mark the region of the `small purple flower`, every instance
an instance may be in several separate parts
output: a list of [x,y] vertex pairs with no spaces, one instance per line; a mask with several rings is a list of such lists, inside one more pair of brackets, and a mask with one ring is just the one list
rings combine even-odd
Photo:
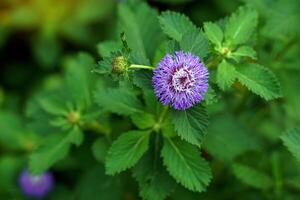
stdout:
[[42,174],[37,176],[33,176],[29,174],[28,170],[24,170],[19,177],[19,184],[24,194],[25,194],[29,197],[42,198],[46,196],[52,189],[54,184],[54,179],[52,173],[48,172]]
[[201,61],[200,58],[190,53],[186,53],[181,51],[177,51],[174,55],[167,54],[160,62],[157,67],[154,71],[154,75],[152,81],[154,87],[155,93],[160,102],[165,105],[170,104],[175,109],[180,110],[184,110],[189,108],[203,100],[206,92],[208,88],[208,70]]

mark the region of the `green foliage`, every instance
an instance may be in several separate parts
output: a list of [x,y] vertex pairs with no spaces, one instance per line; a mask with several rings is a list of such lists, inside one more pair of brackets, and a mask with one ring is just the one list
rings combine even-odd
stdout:
[[248,166],[241,164],[235,163],[233,166],[233,172],[237,178],[243,182],[244,183],[252,187],[260,189],[267,189],[271,187],[272,185],[272,179],[266,174],[262,172]]
[[[165,0],[148,3],[140,0],[113,1],[97,0],[62,0],[58,2],[30,0],[23,2],[5,0],[0,7],[0,49],[1,53],[0,92],[0,199],[27,199],[21,190],[17,180],[22,170],[27,169],[35,176],[49,170],[54,174],[56,182],[52,191],[45,199],[65,200],[70,199],[88,200],[101,199],[107,200],[128,199],[162,200],[195,199],[295,200],[299,198],[300,185],[299,156],[300,135],[298,127],[300,108],[298,87],[300,67],[299,28],[298,24],[300,4],[298,0],[271,0],[215,1]],[[163,56],[182,51],[198,56],[209,72],[208,88],[203,101],[186,110],[174,110],[171,106],[162,104],[155,93],[152,82],[153,72]],[[92,54],[80,53],[75,57],[71,54],[83,49]],[[98,56],[96,63],[92,55]]]
[[129,131],[129,132],[122,134],[112,145],[109,150],[107,154],[105,165],[106,171],[106,173],[112,175],[118,173],[134,166],[147,150],[148,148],[149,139],[150,135],[149,131]]
[[141,111],[142,110],[142,106],[139,100],[140,99],[137,99],[132,90],[125,89],[121,88],[115,88],[105,89],[101,88],[96,92],[95,93],[95,98],[99,105],[108,111],[122,115],[128,115],[136,113]]
[[189,190],[201,192],[206,190],[206,187],[209,183],[212,175],[208,164],[205,160],[201,158],[200,152],[192,145],[180,140],[176,140],[174,141],[170,139],[164,139],[164,145],[162,151],[162,155],[164,164],[167,168],[168,171],[173,177],[177,182],[181,184]]
[[211,120],[208,131],[209,133],[204,141],[204,147],[217,159],[224,161],[230,161],[234,160],[238,156],[248,151],[255,150],[259,149],[258,143],[255,136],[251,135],[247,129],[235,118],[233,116],[226,114],[222,114],[224,115],[217,116],[212,120]]
[[158,160],[153,159],[151,155],[150,154],[146,154],[139,162],[135,168],[133,170],[133,176],[135,177],[139,184],[140,190],[140,195],[143,199],[150,200],[162,200],[166,198],[174,189],[176,185],[176,182],[171,178]]
[[250,8],[246,7],[241,7],[237,12],[231,15],[225,27],[225,39],[229,44],[230,45],[234,45],[243,44],[247,42],[253,33],[257,25],[258,21],[258,15],[256,11]]
[[282,140],[284,144],[288,149],[295,157],[299,162],[300,160],[300,150],[299,152],[300,144],[300,130],[297,128],[290,130],[284,133],[281,137]]
[[70,148],[71,142],[74,138],[74,135],[70,134],[66,136],[56,135],[54,135],[50,136],[44,140],[43,144],[30,156],[29,167],[30,171],[34,174],[38,174],[42,173],[50,168],[53,164],[62,159],[68,154]]
[[183,139],[191,143],[199,146],[202,142],[205,135],[208,124],[208,116],[206,111],[203,106],[199,105],[198,105],[186,110],[182,111],[178,111],[174,110],[172,113],[172,120],[175,127],[175,129],[178,135]]
[[180,46],[181,50],[192,53],[199,56],[199,57],[203,59],[204,58],[207,56],[208,47],[208,43],[203,33],[196,29],[195,30],[189,31],[184,33],[180,42]]
[[248,64],[240,66],[235,70],[237,71],[237,75],[236,75],[241,84],[245,85],[248,89],[257,94],[266,100],[270,100],[281,97],[282,96],[281,91],[281,89],[278,81],[275,75],[267,68],[257,64]]
[[234,82],[236,78],[236,71],[234,66],[225,60],[223,60],[219,65],[217,71],[217,83],[220,88],[224,90],[230,87]]
[[171,38],[179,42],[182,38],[184,33],[189,31],[193,31],[197,29],[196,28],[194,24],[189,20],[189,18],[182,14],[170,11],[165,11],[167,12],[162,13],[159,19],[162,29],[166,35],[167,35]]
[[[154,54],[154,52],[162,40],[163,36],[160,29],[157,17],[158,13],[153,9],[144,3],[137,3],[134,5],[134,9],[126,5],[119,6],[118,12],[122,31],[124,31],[126,36],[126,40],[130,48],[134,51],[138,52],[143,59],[146,60],[150,57],[151,58]],[[138,63],[141,64],[148,64],[146,63]]]
[[220,28],[218,24],[215,24],[211,22],[208,22],[204,24],[204,29],[205,33],[210,41],[219,48],[220,48],[223,41],[224,36],[223,33],[222,29]]

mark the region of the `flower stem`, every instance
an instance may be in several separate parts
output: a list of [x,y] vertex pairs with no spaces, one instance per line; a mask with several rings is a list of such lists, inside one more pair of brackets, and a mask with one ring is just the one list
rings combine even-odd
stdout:
[[129,69],[147,69],[152,70],[155,68],[151,66],[141,65],[137,65],[133,64],[129,66]]

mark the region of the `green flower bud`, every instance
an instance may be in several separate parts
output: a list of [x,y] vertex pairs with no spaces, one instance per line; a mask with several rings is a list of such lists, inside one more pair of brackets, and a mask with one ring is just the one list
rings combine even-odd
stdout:
[[112,72],[117,74],[121,74],[124,73],[129,66],[129,64],[126,58],[122,56],[117,56],[119,57],[115,57],[112,61]]
[[75,124],[79,123],[81,115],[80,117],[80,113],[73,111],[69,113],[67,119],[68,117],[68,121],[72,124]]

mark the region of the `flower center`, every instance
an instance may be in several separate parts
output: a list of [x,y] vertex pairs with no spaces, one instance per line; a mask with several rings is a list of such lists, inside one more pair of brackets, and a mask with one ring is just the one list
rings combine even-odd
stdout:
[[178,70],[173,74],[172,80],[172,84],[175,90],[179,92],[185,91],[189,91],[194,85],[195,79],[194,81],[194,77],[190,74],[189,70],[185,68],[182,68]]

